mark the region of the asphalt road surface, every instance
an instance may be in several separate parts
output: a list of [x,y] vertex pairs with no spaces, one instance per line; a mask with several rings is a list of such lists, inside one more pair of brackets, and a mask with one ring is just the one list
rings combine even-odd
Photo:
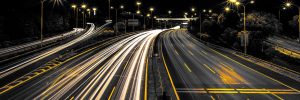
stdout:
[[223,52],[217,51],[201,43],[196,40],[189,34],[184,30],[172,30],[162,34],[161,33],[159,40],[162,41],[158,43],[161,48],[160,55],[162,55],[165,65],[166,69],[168,69],[169,78],[171,82],[175,96],[174,94],[171,98],[178,98],[186,100],[195,99],[195,100],[204,99],[213,99],[211,100],[220,99],[232,100],[234,99],[238,100],[255,99],[264,100],[275,99],[273,100],[280,99],[295,100],[300,98],[300,92],[296,89],[285,84],[264,74],[259,72],[252,68],[256,64],[246,65],[245,66],[244,62],[240,62],[230,56],[223,54]]
[[145,82],[145,74],[147,66],[148,56],[148,51],[152,43],[153,45],[155,38],[164,30],[150,30],[152,31],[141,32],[135,35],[133,35],[117,42],[112,45],[93,54],[85,55],[78,58],[59,67],[54,69],[22,86],[11,91],[3,94],[1,98],[14,99],[83,99],[143,99],[145,96]]

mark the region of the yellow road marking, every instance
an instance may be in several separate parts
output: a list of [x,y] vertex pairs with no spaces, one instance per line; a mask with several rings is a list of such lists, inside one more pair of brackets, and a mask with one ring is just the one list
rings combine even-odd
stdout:
[[237,94],[239,92],[237,91],[208,91],[208,93],[213,94]]
[[74,96],[73,95],[70,99],[70,100],[74,100]]
[[187,71],[192,72],[188,65],[185,63],[184,62],[184,66],[189,70]]
[[[0,94],[2,94],[20,85],[25,83],[38,76],[44,73],[45,73],[50,70],[59,66],[60,66],[65,63],[84,54],[86,54],[86,53],[95,49],[100,46],[96,46],[98,47],[94,47],[89,49],[84,52],[81,53],[66,60],[62,62],[60,62],[57,64],[52,64],[55,66],[50,67],[45,71],[39,72],[41,73],[37,72],[35,71],[37,71],[41,68],[44,68],[42,67],[41,67],[37,70],[31,71],[35,73],[29,73],[25,75],[22,77],[21,77],[10,83],[9,83],[6,85],[0,88],[0,89],[3,88],[10,87],[0,92]],[[32,76],[29,78],[23,81],[20,81],[19,83],[12,86],[9,85],[12,83],[17,82],[17,81],[25,76],[29,75],[30,74],[34,74],[36,75]],[[48,63],[51,63],[58,59],[59,58],[56,58],[52,60]],[[46,65],[47,67],[47,64]]]
[[147,100],[147,93],[148,89],[147,91],[148,85],[147,87],[148,81],[148,59],[147,57],[146,63],[146,67],[145,80],[145,87],[144,96],[144,100]]
[[203,64],[205,67],[209,69],[212,73],[216,74],[216,72],[207,65],[205,64]]
[[249,67],[239,62],[234,60],[229,57],[214,50],[210,48],[210,50],[211,50],[224,57],[242,66],[248,69],[260,74],[278,83],[289,88],[298,92],[299,94],[300,92],[300,91],[294,88],[283,83],[279,81],[264,74]]
[[[166,64],[162,50],[161,50],[163,60],[164,64],[166,70],[170,81],[175,95],[177,99],[178,100],[180,100],[179,96],[177,92],[174,84],[171,76],[169,72],[168,68]],[[160,48],[162,49],[162,47]]]
[[209,88],[205,90],[212,91],[233,91],[235,89],[231,88]]
[[111,100],[111,98],[115,90],[115,86],[110,94],[109,98],[107,99],[110,100]]

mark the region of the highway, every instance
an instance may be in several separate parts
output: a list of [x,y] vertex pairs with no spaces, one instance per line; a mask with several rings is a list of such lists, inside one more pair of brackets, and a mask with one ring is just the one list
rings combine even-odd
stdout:
[[19,70],[29,66],[30,65],[39,61],[43,59],[60,51],[77,43],[81,41],[85,40],[89,38],[93,35],[93,32],[95,28],[95,25],[90,23],[91,26],[89,30],[81,36],[67,43],[54,48],[49,49],[48,51],[44,52],[43,53],[32,57],[28,59],[26,59],[19,63],[11,64],[12,65],[2,67],[0,73],[0,79],[1,79]]
[[102,99],[141,99],[145,97],[145,85],[145,81],[146,69],[148,65],[148,55],[149,49],[154,42],[155,38],[164,30],[150,30],[152,31],[141,32],[121,40],[106,48],[96,52],[95,54],[81,56],[77,59],[76,59],[64,64],[58,68],[56,68],[49,72],[18,88],[3,94],[1,98],[16,99]]
[[166,70],[169,78],[169,83],[172,87],[173,93],[167,94],[173,98],[188,100],[194,99],[195,100],[203,99],[222,100],[224,99],[229,100],[247,100],[251,99],[266,100],[281,100],[285,99],[290,100],[295,100],[300,98],[300,91],[295,88],[285,84],[288,80],[284,82],[275,79],[270,76],[260,72],[253,68],[259,68],[259,66],[250,62],[245,61],[238,59],[232,55],[228,55],[225,50],[216,50],[198,41],[184,30],[171,30],[160,35],[158,40],[159,54],[162,58]]

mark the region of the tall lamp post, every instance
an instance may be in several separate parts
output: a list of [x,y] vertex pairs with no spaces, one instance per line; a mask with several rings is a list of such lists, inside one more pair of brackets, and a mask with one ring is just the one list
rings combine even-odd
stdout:
[[76,26],[74,27],[78,28],[78,10],[79,10],[77,6],[77,5],[74,4],[71,6],[74,10],[75,18],[76,22],[75,20]]
[[42,47],[43,37],[43,32],[44,18],[44,4],[45,0],[41,0],[41,24],[40,37],[41,45]]
[[254,4],[256,2],[252,0],[248,3],[244,4],[240,2],[237,0],[228,0],[229,3],[233,3],[237,6],[242,6],[243,8],[243,13],[244,11],[243,16],[243,30],[242,34],[243,32],[244,42],[244,53],[247,54],[247,39],[245,38],[248,38],[248,34],[246,28],[246,5],[250,3],[250,4]]
[[111,0],[108,0],[108,20],[111,20],[111,11],[110,13],[111,7]]
[[87,7],[87,5],[86,4],[82,4],[81,7],[83,10],[82,9],[83,15],[83,28],[85,28],[85,10]]
[[140,5],[143,4],[139,1],[137,1],[136,4],[138,8],[137,12],[135,13],[140,14],[141,13],[140,9]]
[[199,32],[200,38],[201,40],[202,30],[202,13],[206,13],[207,12],[206,9],[203,9],[202,12],[200,10],[199,15],[199,26],[200,34]]
[[[152,16],[153,16],[153,14],[154,8],[152,7],[148,10],[150,10],[151,17]],[[152,17],[150,18],[152,19],[151,23],[152,21],[152,30],[153,28],[153,24],[154,26],[153,21],[154,21]]]
[[286,7],[281,8],[283,9],[279,9],[279,12],[278,15],[279,13],[278,17],[280,23],[281,21],[281,11],[286,10]]
[[286,7],[290,7],[294,6],[298,8],[298,32],[299,34],[298,41],[300,44],[300,6],[290,2],[286,2],[285,5]]
[[[172,11],[170,10],[168,11],[169,17],[172,17]],[[172,23],[170,22],[171,23],[171,27],[172,27]],[[168,20],[167,23],[168,24],[169,24]]]

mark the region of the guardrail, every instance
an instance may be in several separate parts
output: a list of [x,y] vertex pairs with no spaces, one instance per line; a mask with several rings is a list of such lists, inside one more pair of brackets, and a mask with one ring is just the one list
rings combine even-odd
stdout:
[[212,46],[215,48],[219,49],[224,50],[227,52],[231,53],[245,60],[253,63],[263,67],[277,73],[290,78],[298,82],[300,82],[300,73],[296,71],[283,67],[267,61],[260,59],[250,55],[245,54],[241,52],[236,51],[226,48],[210,43],[207,42],[199,39],[192,35],[189,36],[193,37],[199,41],[207,45]]
[[284,54],[289,56],[292,57],[300,59],[300,52],[290,49],[284,47],[280,45],[279,45],[266,41],[263,42],[270,45],[272,45],[275,50],[279,51]]

